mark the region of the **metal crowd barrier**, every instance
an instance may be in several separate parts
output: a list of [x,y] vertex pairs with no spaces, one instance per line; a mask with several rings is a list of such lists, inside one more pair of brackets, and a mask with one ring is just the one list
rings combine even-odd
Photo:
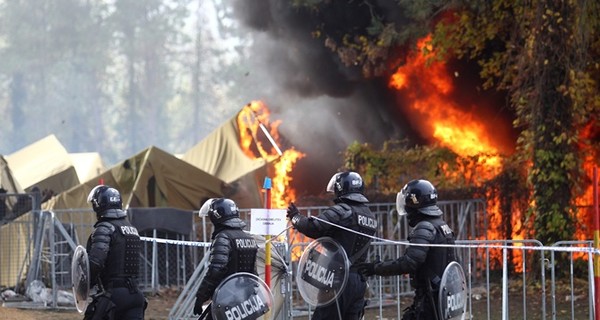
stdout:
[[[487,215],[484,202],[479,200],[465,201],[440,202],[445,218],[458,236],[456,250],[467,277],[468,294],[467,301],[468,318],[489,319],[594,319],[594,277],[592,265],[591,241],[560,242],[546,248],[536,240],[486,240]],[[76,243],[84,245],[95,221],[95,215],[91,209],[71,209],[73,210],[38,211],[34,210],[23,214],[0,227],[0,287],[23,291],[32,280],[40,280],[55,291],[62,290],[70,291],[70,256]],[[198,241],[207,244],[213,227],[205,219],[194,218],[195,233],[190,235],[167,234],[157,229],[143,235],[147,238],[141,257],[141,273],[140,286],[144,291],[155,292],[165,288],[180,288],[189,295],[177,300],[173,309],[186,309],[183,304],[194,303],[189,294],[198,280],[197,266],[205,264],[206,247],[198,246]],[[368,260],[399,258],[407,246],[402,243],[408,234],[408,227],[404,221],[399,219],[392,203],[370,204],[377,217],[380,228],[375,237],[383,239],[396,240],[401,243],[373,241]],[[410,301],[412,290],[407,276],[369,278],[368,307],[378,309],[381,318],[386,310],[393,308],[400,319],[402,311]],[[293,275],[290,280],[288,318],[305,317],[313,308],[301,299]],[[294,272],[296,262],[302,250],[311,240],[290,229],[287,235],[287,258]],[[305,215],[317,215],[327,207],[298,208]],[[41,307],[52,308],[74,308],[59,303],[54,292],[54,302]],[[242,218],[249,221],[249,210],[242,210]],[[174,315],[173,319],[182,319]]]

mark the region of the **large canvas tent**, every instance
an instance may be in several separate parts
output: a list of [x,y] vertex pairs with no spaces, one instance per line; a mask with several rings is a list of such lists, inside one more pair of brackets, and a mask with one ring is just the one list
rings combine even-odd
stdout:
[[5,157],[12,171],[14,177],[25,191],[29,193],[35,186],[41,191],[56,194],[60,193],[79,184],[77,173],[65,148],[54,135],[49,135]]
[[0,155],[0,220],[2,223],[4,219],[8,219],[16,214],[17,206],[18,199],[15,195],[24,192],[18,182],[13,176],[12,172],[4,156]]
[[80,182],[85,182],[97,176],[106,170],[106,168],[98,152],[87,152],[83,153],[69,153],[69,156],[78,176]]
[[6,193],[22,193],[23,191],[20,185],[16,179],[15,179],[8,163],[3,155],[0,155],[0,188]]
[[[0,154],[0,187],[3,191],[0,195],[0,273],[0,286],[10,286],[15,284],[17,280],[17,273],[19,269],[19,264],[25,256],[27,245],[27,238],[22,238],[14,237],[14,234],[25,234],[27,225],[20,223],[5,224],[5,218],[8,219],[14,216],[14,211],[17,200],[14,194],[24,193],[19,184],[14,178],[9,166],[4,157]],[[9,259],[13,257],[18,257],[14,259]],[[17,218],[19,221],[23,218]]]
[[86,201],[88,194],[93,187],[101,183],[115,187],[121,192],[124,207],[169,207],[187,210],[197,210],[204,200],[214,197],[224,197],[225,182],[156,147],[149,147],[136,155],[119,163],[97,176],[52,198],[44,207],[48,209],[58,209],[91,208]]
[[[87,201],[88,194],[96,185],[101,184],[109,185],[119,190],[121,194],[124,208],[170,208],[170,210],[154,210],[151,214],[160,215],[153,220],[165,219],[164,215],[175,210],[188,211],[198,210],[202,203],[209,198],[224,197],[224,182],[162,150],[155,147],[149,147],[136,155],[121,162],[95,177],[54,197],[42,205],[42,209],[54,211],[57,217],[65,217],[61,220],[62,224],[73,222],[63,219],[72,215],[59,215],[61,210],[67,212],[81,210],[90,210],[91,206]],[[96,214],[85,214],[72,218],[80,225],[93,225],[96,221]],[[91,230],[78,228],[75,232],[78,241],[84,241],[88,238]]]
[[269,161],[263,158],[250,158],[242,149],[239,142],[240,138],[240,129],[237,122],[239,112],[186,152],[181,158],[187,162],[226,182],[238,195],[244,195],[244,199],[238,198],[237,202],[238,206],[246,208],[256,207],[260,207],[262,202],[261,190],[264,179],[268,173],[268,167]]

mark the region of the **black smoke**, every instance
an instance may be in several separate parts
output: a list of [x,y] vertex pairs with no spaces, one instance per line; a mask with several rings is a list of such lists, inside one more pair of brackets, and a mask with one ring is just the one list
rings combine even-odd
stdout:
[[[341,43],[347,33],[363,33],[371,26],[375,16],[383,21],[394,22],[400,35],[408,34],[415,39],[425,35],[426,29],[414,30],[414,21],[406,17],[412,12],[402,11],[395,1],[325,1],[318,11],[291,5],[293,1],[263,0],[248,1],[238,0],[234,2],[234,12],[239,22],[246,27],[253,40],[247,85],[253,88],[248,99],[259,99],[265,101],[273,113],[273,117],[283,120],[279,130],[286,139],[285,148],[292,146],[308,155],[298,162],[293,174],[293,186],[299,191],[299,195],[315,195],[323,192],[329,179],[343,164],[343,151],[353,142],[368,143],[377,148],[389,139],[406,139],[414,144],[427,143],[403,112],[403,95],[388,87],[388,79],[405,57],[408,48],[399,48],[388,57],[389,73],[365,77],[360,65],[348,66],[343,64],[337,54],[325,45],[325,34],[336,42]],[[459,105],[478,113],[472,106],[488,106],[497,111],[488,118],[498,117],[510,127],[510,118],[505,120],[503,105],[507,105],[504,94],[490,94],[481,90],[476,63],[461,61],[449,64],[449,73],[454,71],[461,76],[457,81],[456,98]]]
[[354,28],[365,28],[370,21],[367,8],[355,8],[360,12],[367,12],[362,18],[344,14],[348,10],[342,6],[336,8],[338,1],[332,1],[329,14],[317,14],[306,9],[291,6],[290,1],[241,1],[235,1],[234,11],[239,22],[247,27],[254,40],[252,47],[252,71],[249,72],[247,82],[263,84],[249,99],[260,99],[266,102],[272,112],[272,117],[283,120],[279,130],[286,141],[286,147],[292,146],[307,155],[297,163],[293,175],[293,184],[300,196],[318,194],[323,192],[329,179],[343,164],[343,151],[354,141],[380,146],[386,140],[403,138],[406,132],[411,132],[410,126],[397,118],[393,94],[387,89],[386,80],[379,78],[364,79],[359,66],[349,67],[342,64],[336,54],[325,46],[323,37],[315,36],[314,32],[320,24],[335,29],[341,24],[350,25]]

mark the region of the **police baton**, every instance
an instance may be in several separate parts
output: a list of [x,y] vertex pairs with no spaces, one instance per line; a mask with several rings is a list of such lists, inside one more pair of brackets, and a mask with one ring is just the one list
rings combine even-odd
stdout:
[[202,313],[198,319],[198,320],[202,320],[206,318],[209,313],[211,308],[212,303],[213,302],[209,303],[207,307],[204,309]]

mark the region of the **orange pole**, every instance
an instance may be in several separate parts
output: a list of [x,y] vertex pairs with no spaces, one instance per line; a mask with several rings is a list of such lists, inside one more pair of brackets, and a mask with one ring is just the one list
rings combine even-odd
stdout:
[[[270,244],[271,235],[265,235],[266,242],[265,247],[265,283],[270,289],[271,285],[271,242]],[[265,209],[271,209],[271,186],[272,186],[270,178],[266,177],[264,183],[263,188],[266,190],[265,195]]]
[[[594,246],[596,249],[600,249],[600,215],[598,193],[598,167],[596,166],[593,170],[593,190],[594,222]],[[594,284],[595,288],[594,293],[594,297],[595,319],[600,319],[600,257],[597,253],[594,256]]]

